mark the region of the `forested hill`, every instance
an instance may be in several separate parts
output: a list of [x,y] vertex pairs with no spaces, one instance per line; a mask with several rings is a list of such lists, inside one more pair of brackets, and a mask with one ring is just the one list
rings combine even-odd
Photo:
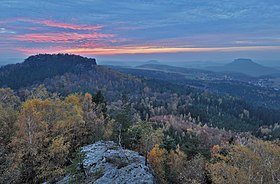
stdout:
[[[154,70],[120,71],[97,65],[94,59],[89,59],[78,56],[57,54],[59,55],[39,55],[30,57],[21,64],[11,65],[1,68],[1,84],[15,89],[0,88],[0,183],[68,183],[63,180],[68,178],[70,183],[80,183],[93,182],[103,177],[108,177],[107,173],[117,167],[118,175],[113,174],[114,179],[132,168],[129,162],[133,160],[133,168],[137,170],[134,159],[127,159],[127,150],[116,156],[116,146],[107,147],[114,150],[113,159],[106,153],[98,155],[94,154],[105,147],[98,149],[100,143],[92,144],[97,141],[106,140],[117,142],[126,149],[133,150],[145,156],[140,163],[148,161],[159,184],[178,183],[188,183],[217,184],[228,183],[228,178],[236,178],[235,183],[260,183],[258,181],[265,183],[274,183],[279,180],[280,172],[279,168],[280,158],[279,137],[280,139],[279,110],[260,106],[255,103],[249,103],[247,99],[216,93],[187,85],[188,80],[177,74]],[[87,153],[95,160],[99,158],[105,168],[100,168],[98,164],[88,164]],[[132,178],[135,182],[135,174],[126,175],[126,180]],[[107,162],[111,166],[104,166],[104,154]],[[249,175],[255,176],[255,180],[250,180]],[[86,172],[89,168],[93,173]]]
[[88,70],[96,66],[96,60],[92,58],[88,58],[76,55],[62,54],[41,54],[29,57],[22,63],[13,64],[4,66],[0,68],[0,87],[9,87],[15,89],[19,89],[19,88],[28,86],[37,82],[42,82],[44,79],[53,77],[58,75],[62,75],[68,72],[76,73],[82,71],[86,68]]
[[[178,116],[189,114],[203,122],[214,127],[223,128],[227,130],[240,131],[249,131],[257,134],[260,128],[266,126],[271,126],[272,132],[276,132],[269,138],[278,138],[278,128],[274,129],[275,125],[280,120],[280,116],[277,109],[270,108],[270,106],[259,106],[256,102],[252,103],[246,98],[240,98],[230,95],[218,94],[209,92],[202,89],[195,88],[188,85],[191,80],[185,79],[181,76],[159,71],[140,70],[139,72],[126,72],[122,70],[111,69],[103,66],[96,65],[95,59],[90,59],[74,55],[61,54],[53,55],[42,54],[27,58],[22,64],[8,65],[0,69],[0,87],[7,87],[12,88],[21,99],[27,99],[29,93],[33,93],[32,91],[42,84],[49,92],[58,94],[64,96],[75,93],[79,93],[83,94],[88,92],[93,94],[101,90],[107,100],[108,104],[116,102],[123,98],[124,93],[132,103],[142,119],[148,119],[154,116],[168,115],[172,114]],[[264,103],[278,104],[277,97],[272,98],[263,98]],[[218,81],[218,84],[224,87],[223,83]],[[257,90],[251,90],[253,95]],[[241,84],[237,84],[236,88],[241,86]],[[141,71],[141,75],[137,74]]]

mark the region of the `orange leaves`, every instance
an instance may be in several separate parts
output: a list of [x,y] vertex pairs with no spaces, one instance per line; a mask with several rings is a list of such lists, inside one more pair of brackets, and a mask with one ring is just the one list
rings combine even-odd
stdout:
[[33,110],[37,109],[38,110],[42,110],[47,107],[52,103],[50,102],[52,101],[48,100],[33,99],[26,101],[22,106],[22,110],[27,110],[31,109]]
[[214,161],[218,161],[222,160],[223,161],[227,161],[229,159],[223,152],[227,151],[224,149],[226,148],[223,148],[218,145],[214,145],[211,150],[212,160]]
[[70,96],[66,97],[65,102],[70,104],[80,106],[80,99],[75,95],[68,95]]
[[151,165],[160,183],[184,183],[190,179],[188,178],[189,174],[186,170],[187,158],[184,152],[181,151],[179,147],[177,147],[176,151],[172,150],[168,153],[164,148],[160,148],[158,144],[156,144],[153,149],[149,152],[148,157],[149,162]]
[[208,170],[211,176],[214,183],[253,183],[277,183],[277,180],[279,180],[280,172],[279,168],[280,162],[280,147],[272,143],[256,139],[251,139],[244,145],[237,145],[225,146],[228,151],[226,156],[222,154],[222,150],[218,151],[218,147],[213,147],[212,151],[214,158],[221,158],[215,162],[208,165]]
[[234,184],[238,183],[242,184],[246,184],[247,182],[245,173],[243,172],[238,168],[234,166],[226,164],[225,162],[220,162],[213,164],[209,164],[207,168],[210,173],[212,181],[215,184],[225,184],[223,183]]
[[47,123],[44,121],[44,117],[47,113],[47,110],[50,105],[50,101],[47,100],[43,101],[36,99],[32,100],[27,101],[22,105],[22,109],[18,117],[17,125],[18,129],[18,134],[17,136],[26,141],[29,145],[33,144],[35,140],[33,139],[38,138],[36,135],[38,132],[46,130],[48,127]]
[[68,153],[69,145],[70,147],[69,143],[65,143],[64,139],[63,137],[59,137],[54,139],[53,139],[52,143],[50,147],[50,152],[53,156],[54,155],[62,153]]
[[182,165],[187,159],[187,158],[186,154],[182,151],[181,152],[180,147],[177,147],[176,151],[171,150],[170,155],[169,153],[169,158],[171,165],[174,165],[174,167],[178,167],[182,166]]
[[211,151],[213,155],[218,154],[220,150],[220,146],[219,145],[215,145],[213,146]]
[[23,103],[17,122],[18,130],[13,140],[12,146],[17,155],[18,164],[24,167],[30,166],[34,171],[33,175],[27,177],[39,179],[52,178],[57,176],[63,174],[64,170],[65,164],[69,158],[69,154],[82,145],[82,137],[84,130],[83,112],[79,97],[75,95],[70,95],[65,100],[57,99],[48,99],[44,100],[38,99],[30,99]]
[[150,151],[148,155],[148,159],[153,169],[156,174],[157,178],[159,179],[161,183],[165,183],[166,182],[165,179],[165,162],[167,151],[164,149],[162,147],[161,149],[157,143],[151,151]]
[[162,158],[164,158],[164,155],[167,153],[165,149],[161,148],[160,148],[158,144],[156,144],[153,149],[149,152],[148,157],[150,162],[153,163],[160,163]]
[[[112,121],[108,118],[104,118],[103,113],[100,106],[94,106],[92,102],[92,96],[87,92],[83,98],[81,95],[71,95],[63,99],[56,96],[50,96],[43,90],[36,90],[39,92],[33,93],[32,97],[23,103],[17,117],[15,113],[13,119],[16,123],[17,129],[12,138],[11,145],[14,154],[13,161],[13,167],[18,169],[19,176],[22,183],[37,183],[45,181],[51,181],[61,175],[65,174],[65,168],[69,161],[73,159],[73,154],[78,148],[95,140],[104,139],[109,139],[112,133]],[[5,116],[3,120],[0,116],[0,123],[3,124],[7,121]],[[5,108],[0,105],[0,111]]]
[[87,116],[89,112],[93,109],[92,99],[92,95],[90,93],[86,93],[84,96],[83,103],[82,102],[83,109],[86,114],[86,116]]

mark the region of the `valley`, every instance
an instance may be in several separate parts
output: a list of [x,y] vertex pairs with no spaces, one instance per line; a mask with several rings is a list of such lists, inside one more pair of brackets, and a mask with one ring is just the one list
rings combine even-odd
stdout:
[[[89,176],[82,171],[76,169],[77,165],[86,164],[90,158],[79,159],[79,148],[100,141],[108,140],[118,142],[119,146],[139,152],[145,159],[145,163],[149,162],[157,180],[162,183],[169,182],[190,182],[196,180],[202,183],[208,183],[209,177],[215,180],[215,175],[219,170],[213,170],[220,161],[212,163],[212,160],[220,158],[225,150],[234,154],[240,154],[231,149],[231,145],[241,148],[244,143],[251,150],[250,146],[269,144],[265,151],[270,154],[270,147],[278,143],[280,136],[279,114],[280,100],[278,91],[270,87],[259,86],[251,82],[258,79],[244,75],[218,73],[195,69],[182,68],[156,64],[148,64],[136,67],[102,66],[96,64],[96,60],[76,55],[60,54],[41,54],[28,57],[24,62],[5,66],[0,69],[0,122],[1,138],[4,142],[0,145],[3,165],[0,171],[4,173],[0,181],[28,182],[35,183],[47,180],[53,182],[70,181],[68,175],[74,182],[83,181],[99,181],[97,175],[103,179],[114,177],[100,173]],[[116,170],[126,166],[123,161],[116,158],[111,158],[115,163]],[[175,178],[163,179],[159,177],[165,167],[176,169],[172,172],[166,170],[164,176]],[[22,164],[24,168],[15,170],[19,174],[12,178],[15,172],[10,168],[18,164]],[[160,165],[176,156],[180,163],[172,162],[165,166]],[[152,183],[150,171],[145,173],[147,180]],[[32,168],[33,173],[28,173],[26,168]],[[182,170],[185,178],[178,177]],[[44,167],[39,169],[41,162],[45,162]],[[274,152],[273,159],[280,159]],[[104,172],[110,173],[106,165]],[[161,163],[154,159],[164,159]],[[220,170],[230,166],[219,167]],[[104,142],[102,144],[114,144]],[[129,161],[125,164],[133,164]],[[274,142],[265,143],[269,140]],[[199,165],[200,169],[196,170]]]

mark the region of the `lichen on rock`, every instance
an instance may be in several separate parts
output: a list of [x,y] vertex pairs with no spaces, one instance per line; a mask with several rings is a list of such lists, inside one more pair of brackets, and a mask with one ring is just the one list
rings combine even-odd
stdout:
[[124,149],[115,143],[111,141],[98,141],[96,143],[82,147],[81,151],[84,155],[83,163],[83,167],[85,171],[86,176],[85,183],[100,184],[105,184],[109,183],[114,184],[151,184],[155,183],[155,179],[150,168],[145,165],[145,158],[135,151]]

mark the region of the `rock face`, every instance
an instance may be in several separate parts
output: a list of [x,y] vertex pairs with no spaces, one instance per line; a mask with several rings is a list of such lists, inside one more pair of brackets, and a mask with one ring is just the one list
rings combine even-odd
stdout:
[[12,64],[0,67],[0,87],[9,87],[13,89],[17,89],[29,86],[35,83],[41,84],[46,79],[50,79],[57,76],[61,76],[67,73],[76,74],[83,73],[95,69],[97,64],[95,58],[88,58],[77,55],[61,54],[40,54],[38,55],[30,56],[22,63]]
[[150,184],[155,183],[154,180],[155,180],[151,170],[148,166],[145,166],[145,157],[141,156],[136,152],[129,150],[124,149],[120,147],[115,143],[111,141],[100,141],[93,144],[83,147],[82,151],[85,155],[83,163],[87,176],[87,183],[102,184],[112,183],[110,184]]

